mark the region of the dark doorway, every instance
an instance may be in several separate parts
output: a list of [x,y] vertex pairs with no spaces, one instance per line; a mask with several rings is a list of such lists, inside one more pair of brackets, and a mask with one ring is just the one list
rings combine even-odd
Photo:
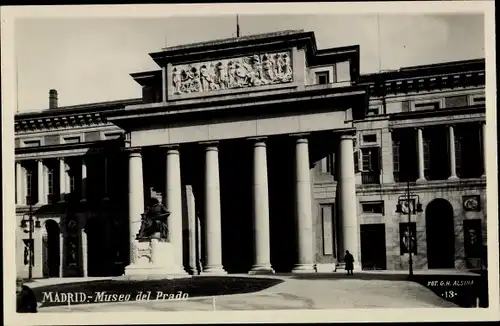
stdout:
[[362,269],[367,270],[386,270],[386,249],[385,228],[385,224],[365,224],[360,226],[361,236],[361,257]]
[[454,268],[455,256],[454,222],[453,209],[452,205],[446,199],[435,199],[428,204],[425,212],[426,216],[427,255],[429,269],[447,268]]
[[47,263],[48,277],[59,277],[60,269],[60,229],[58,223],[53,220],[47,220],[45,223],[47,234],[46,250],[47,256]]
[[98,277],[99,276],[110,276],[110,269],[112,257],[109,256],[108,244],[111,240],[106,233],[106,227],[101,219],[95,218],[88,221],[85,228],[87,235],[87,268],[88,276]]

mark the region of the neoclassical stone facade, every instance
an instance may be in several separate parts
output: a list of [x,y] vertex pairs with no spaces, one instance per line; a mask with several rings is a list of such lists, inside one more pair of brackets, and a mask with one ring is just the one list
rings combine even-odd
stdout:
[[[476,268],[484,254],[486,235],[484,155],[485,141],[484,59],[409,68],[369,75],[359,75],[359,46],[317,50],[313,32],[288,31],[173,47],[149,54],[161,69],[131,75],[143,88],[143,98],[58,108],[56,90],[50,91],[49,110],[16,115],[16,139],[17,269],[20,276],[27,275],[28,225],[22,223],[31,208],[38,223],[33,223],[34,277],[55,277],[121,275],[139,261],[156,259],[143,250],[132,248],[140,226],[141,216],[150,198],[158,198],[171,213],[168,221],[171,249],[168,254],[179,270],[194,274],[301,272],[331,272],[342,269],[345,249],[353,253],[356,269],[408,269],[409,249],[413,253],[415,268]],[[410,185],[410,201],[405,195]],[[413,212],[408,222],[408,208]]]

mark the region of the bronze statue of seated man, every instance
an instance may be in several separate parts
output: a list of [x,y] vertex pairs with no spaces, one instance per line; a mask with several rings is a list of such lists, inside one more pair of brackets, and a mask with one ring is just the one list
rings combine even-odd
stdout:
[[142,215],[142,220],[141,227],[137,236],[138,239],[150,238],[156,233],[160,233],[160,239],[169,240],[168,227],[168,216],[171,214],[167,210],[156,198],[152,198],[149,203],[145,211]]

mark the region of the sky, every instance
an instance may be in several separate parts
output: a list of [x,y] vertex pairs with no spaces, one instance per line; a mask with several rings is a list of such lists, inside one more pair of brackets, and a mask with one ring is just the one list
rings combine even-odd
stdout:
[[[27,18],[17,19],[15,23],[15,40],[18,76],[17,84],[19,112],[35,111],[47,109],[49,89],[58,89],[59,106],[64,106],[141,97],[141,87],[130,77],[130,73],[159,69],[148,54],[162,49],[165,45],[169,46],[232,37],[236,34],[236,17],[232,15],[220,16],[151,18]],[[296,29],[315,32],[318,49],[351,45],[360,45],[361,74],[416,65],[430,64],[449,61],[484,58],[484,18],[482,14],[468,14],[408,14],[312,15],[239,15],[241,35],[246,35]]]

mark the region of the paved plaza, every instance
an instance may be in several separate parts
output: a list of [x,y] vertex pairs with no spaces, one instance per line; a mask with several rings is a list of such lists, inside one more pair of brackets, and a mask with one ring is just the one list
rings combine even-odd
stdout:
[[[283,279],[284,282],[261,291],[251,293],[208,297],[197,297],[182,301],[167,300],[135,301],[115,303],[84,304],[65,306],[41,307],[38,312],[90,311],[97,312],[130,311],[190,311],[256,310],[295,309],[334,309],[357,308],[435,308],[457,307],[456,305],[441,298],[425,287],[413,282],[405,281],[405,274],[382,274],[363,272],[353,277],[349,277],[340,273],[330,274],[300,275],[282,275],[264,276]],[[40,280],[30,285],[34,287],[49,285],[50,280]],[[68,279],[58,280],[67,283]],[[73,281],[84,281],[82,278]],[[244,275],[230,275],[239,277]],[[57,279],[52,283],[59,283]],[[91,281],[98,280],[92,277]]]

